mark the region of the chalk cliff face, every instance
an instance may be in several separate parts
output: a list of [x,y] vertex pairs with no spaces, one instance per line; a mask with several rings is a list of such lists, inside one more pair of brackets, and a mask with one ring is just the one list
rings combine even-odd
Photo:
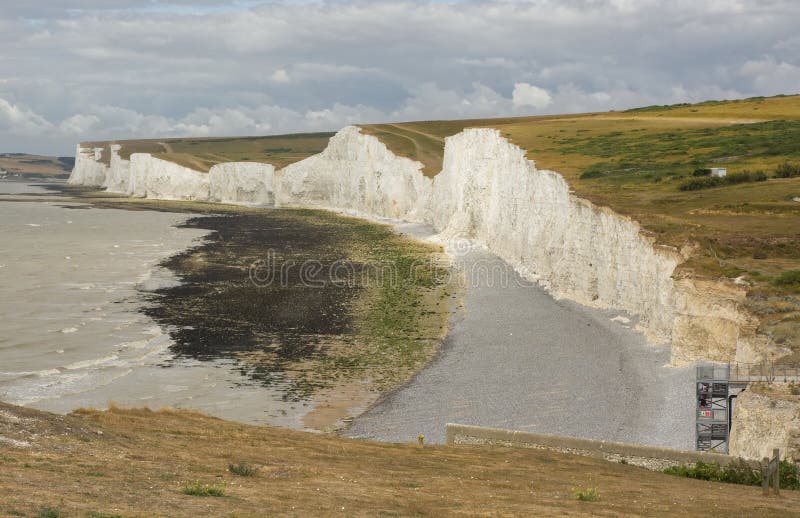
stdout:
[[92,187],[100,187],[104,185],[109,171],[109,167],[102,163],[102,148],[85,148],[78,145],[76,151],[76,159],[74,167],[69,179],[68,183],[74,185],[80,185]]
[[759,356],[753,320],[740,310],[745,291],[728,283],[673,277],[674,269],[685,258],[675,249],[655,245],[634,221],[573,195],[561,174],[538,169],[525,156],[525,152],[491,129],[469,129],[446,140],[443,171],[432,180],[422,175],[420,163],[394,155],[375,137],[363,135],[357,127],[346,127],[333,137],[323,152],[278,171],[266,164],[234,163],[215,165],[207,175],[145,154],[132,154],[130,162],[121,159],[114,148],[110,168],[99,163],[98,151],[80,148],[70,183],[106,187],[110,190],[143,197],[328,208],[367,216],[392,218],[432,224],[440,233],[441,240],[466,239],[482,244],[515,266],[525,277],[542,282],[556,297],[566,297],[590,305],[625,310],[640,317],[639,325],[653,341],[672,341],[673,363],[682,364],[698,360],[751,361]]
[[275,170],[273,165],[248,162],[235,162],[215,165],[210,170],[208,175],[209,181],[209,200],[227,203],[241,203],[259,205],[274,205],[275,201]]
[[322,153],[291,165],[278,172],[276,201],[280,204],[323,207],[348,211],[352,213],[422,222],[428,220],[431,185],[431,180],[423,176],[420,163],[394,155],[377,138],[362,135],[357,127],[347,127],[335,135]]
[[735,399],[734,412],[734,425],[731,431],[729,448],[730,454],[748,459],[760,460],[765,457],[771,457],[773,448],[780,448],[781,456],[800,460],[800,402],[773,398],[756,393],[752,390],[746,390]]
[[110,145],[110,166],[107,172],[105,181],[102,186],[111,192],[124,193],[128,192],[130,177],[130,161],[121,158],[118,152],[121,148],[121,145]]
[[135,153],[131,155],[129,193],[133,196],[169,200],[189,200],[208,201],[210,197],[210,183],[208,174],[198,172],[171,162],[159,159],[145,153]]
[[639,224],[571,194],[563,176],[551,171],[537,170],[533,162],[526,159],[524,151],[500,136],[499,131],[488,129],[469,129],[447,139],[443,171],[435,177],[432,211],[434,225],[446,235],[467,237],[482,243],[529,277],[541,280],[555,296],[569,298],[588,305],[621,309],[641,316],[640,325],[655,338],[665,340],[669,338],[673,322],[674,292],[671,274],[681,258],[676,251],[656,246],[640,232]]

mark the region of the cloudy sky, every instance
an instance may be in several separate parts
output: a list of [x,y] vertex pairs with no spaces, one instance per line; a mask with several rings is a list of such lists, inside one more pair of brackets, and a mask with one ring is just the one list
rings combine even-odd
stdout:
[[537,114],[621,109],[634,106],[799,92],[800,84],[800,3],[795,0],[635,0],[335,1],[103,0],[3,0],[0,4],[0,150],[73,155],[76,141],[106,138],[264,134],[337,129],[348,123]]

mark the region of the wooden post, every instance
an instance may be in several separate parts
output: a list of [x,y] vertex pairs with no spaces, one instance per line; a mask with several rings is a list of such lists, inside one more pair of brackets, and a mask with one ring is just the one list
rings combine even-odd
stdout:
[[777,496],[780,492],[780,456],[779,449],[773,449],[773,454],[774,470],[773,474],[774,478],[774,491]]
[[773,449],[773,455],[772,459],[764,456],[763,461],[762,474],[763,472],[762,491],[763,495],[767,496],[769,494],[770,480],[772,476],[772,483],[775,495],[779,495],[780,481],[779,483],[780,471],[780,458],[779,449]]

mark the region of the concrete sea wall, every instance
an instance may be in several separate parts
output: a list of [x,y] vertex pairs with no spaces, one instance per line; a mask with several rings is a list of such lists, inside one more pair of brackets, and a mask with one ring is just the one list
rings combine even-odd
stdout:
[[724,466],[737,460],[737,457],[713,453],[693,452],[646,446],[542,434],[456,424],[447,424],[447,445],[487,445],[539,449],[603,459],[614,462],[624,462],[656,471],[661,471],[670,466],[692,466],[699,462]]
[[671,342],[673,364],[683,364],[698,360],[729,361],[756,361],[764,344],[756,342],[754,321],[741,311],[744,289],[724,281],[701,281],[687,277],[674,279],[675,267],[686,259],[678,249],[656,245],[635,221],[574,195],[560,173],[538,169],[523,151],[492,129],[469,129],[446,139],[442,172],[432,179],[422,175],[422,164],[394,154],[375,137],[362,134],[357,127],[346,127],[336,134],[323,152],[277,171],[271,165],[250,163],[222,163],[203,173],[141,153],[132,154],[130,161],[118,157],[119,146],[112,146],[109,167],[101,163],[102,149],[79,148],[70,182],[142,197],[325,208],[371,217],[385,217],[434,225],[441,240],[464,239],[479,243],[512,264],[527,278],[541,282],[555,297],[566,297],[588,305],[625,311],[639,317],[639,326],[653,342]]

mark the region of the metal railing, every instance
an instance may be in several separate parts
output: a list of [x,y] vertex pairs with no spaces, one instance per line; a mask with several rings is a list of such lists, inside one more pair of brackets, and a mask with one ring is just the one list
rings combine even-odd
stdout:
[[800,365],[769,362],[765,361],[760,363],[744,363],[736,362],[729,364],[729,379],[733,382],[739,381],[746,382],[795,382],[800,381]]

